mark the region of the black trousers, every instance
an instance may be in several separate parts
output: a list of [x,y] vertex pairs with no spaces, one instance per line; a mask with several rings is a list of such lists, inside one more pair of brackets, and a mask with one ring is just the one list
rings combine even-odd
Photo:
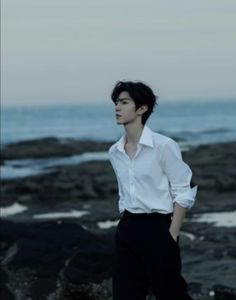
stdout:
[[181,265],[180,250],[177,242],[172,237],[169,231],[171,220],[171,215],[155,213],[149,214],[135,214],[125,211],[118,225],[116,233],[116,260],[113,278],[113,300],[145,300],[150,287],[157,300],[189,300],[193,299],[187,293],[187,285],[184,279],[181,275]]

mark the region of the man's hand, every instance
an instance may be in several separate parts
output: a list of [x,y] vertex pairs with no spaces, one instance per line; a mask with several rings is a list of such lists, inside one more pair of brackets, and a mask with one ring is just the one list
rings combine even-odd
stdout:
[[174,240],[177,242],[178,237],[182,223],[186,213],[186,209],[182,207],[177,203],[175,203],[174,208],[172,220],[169,230],[170,233]]
[[178,236],[179,234],[171,231],[170,229],[169,231],[173,239],[177,242]]

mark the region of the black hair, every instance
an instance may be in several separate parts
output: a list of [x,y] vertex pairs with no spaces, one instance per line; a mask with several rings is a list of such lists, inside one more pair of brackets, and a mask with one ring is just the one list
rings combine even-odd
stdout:
[[133,100],[135,102],[136,110],[143,105],[147,105],[148,109],[142,116],[142,124],[144,125],[151,114],[152,113],[158,97],[154,94],[151,88],[145,84],[139,81],[118,81],[115,86],[111,94],[111,99],[115,104],[120,93],[125,91],[128,92],[130,96]]

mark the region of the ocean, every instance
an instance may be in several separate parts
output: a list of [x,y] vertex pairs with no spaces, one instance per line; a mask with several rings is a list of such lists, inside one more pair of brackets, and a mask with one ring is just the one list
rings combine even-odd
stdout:
[[[114,107],[111,102],[110,104],[90,105],[71,105],[27,107],[15,107],[3,108],[1,112],[1,140],[2,146],[11,143],[15,143],[20,141],[45,137],[57,137],[63,140],[68,138],[113,141],[118,139],[123,132],[122,126],[116,125],[114,114]],[[183,150],[184,146],[204,144],[236,141],[236,101],[186,102],[170,102],[162,103],[156,108],[149,121],[148,125],[154,130],[172,137],[179,141]],[[108,160],[107,152],[96,152],[94,153],[85,153],[68,157],[37,159],[5,160],[3,165],[0,167],[2,179],[13,179],[42,174],[54,171],[53,167],[78,164],[89,161],[98,160]],[[235,226],[235,211],[229,212],[212,213],[196,215],[195,222],[212,222],[216,226],[230,227]],[[32,217],[36,219],[67,218],[69,217],[78,218],[87,213],[86,211],[78,211],[74,210],[69,212],[56,212],[35,215]],[[10,207],[0,208],[4,217],[16,215],[28,209],[28,207],[18,203],[13,203]],[[97,225],[101,228],[107,228],[116,225],[116,221],[111,223],[109,220]],[[184,233],[192,239],[196,238],[192,234]]]
[[[114,116],[114,107],[112,103],[105,103],[84,105],[57,105],[26,107],[3,107],[1,111],[1,145],[3,146],[10,143],[14,143],[25,140],[36,139],[44,137],[57,137],[61,139],[68,138],[111,141],[117,140],[123,134],[123,127],[116,124]],[[236,141],[236,100],[230,100],[226,101],[177,101],[162,102],[156,107],[154,112],[151,116],[148,124],[153,130],[171,137],[187,145],[194,145],[232,141]]]

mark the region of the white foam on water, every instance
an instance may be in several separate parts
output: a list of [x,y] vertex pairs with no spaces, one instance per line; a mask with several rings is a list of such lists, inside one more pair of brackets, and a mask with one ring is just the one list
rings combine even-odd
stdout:
[[209,294],[210,297],[214,297],[215,296],[215,292],[214,291],[210,291]]
[[186,232],[181,231],[180,234],[184,236],[185,236],[192,241],[196,239],[196,236],[194,234]]
[[66,218],[79,218],[85,215],[88,215],[89,213],[88,211],[84,211],[72,210],[68,212],[57,212],[41,214],[37,214],[33,215],[33,218],[36,219],[49,219]]
[[198,222],[202,222],[213,223],[214,226],[217,227],[236,227],[236,211],[231,211],[233,212],[223,212],[211,213],[207,213],[195,215],[192,221]]
[[0,213],[1,217],[6,217],[15,215],[23,212],[27,210],[28,210],[27,206],[24,206],[16,202],[16,203],[13,204],[9,206],[5,207],[0,207]]
[[101,229],[108,229],[110,228],[118,225],[119,220],[115,220],[111,221],[112,220],[106,220],[108,221],[103,221],[97,222],[97,226]]
[[[4,179],[9,179],[22,178],[22,177],[38,175],[38,174],[42,173],[42,171],[41,172],[38,170],[34,170],[30,168],[26,167],[15,167],[9,166],[5,165],[7,166],[1,166],[1,178]],[[46,171],[43,171],[44,174]]]
[[[115,220],[109,220],[97,222],[97,226],[101,229],[108,229],[110,228],[118,225],[119,219]],[[192,234],[187,232],[182,232],[181,230],[181,235],[185,236],[191,240],[193,240],[197,237],[196,236]]]

